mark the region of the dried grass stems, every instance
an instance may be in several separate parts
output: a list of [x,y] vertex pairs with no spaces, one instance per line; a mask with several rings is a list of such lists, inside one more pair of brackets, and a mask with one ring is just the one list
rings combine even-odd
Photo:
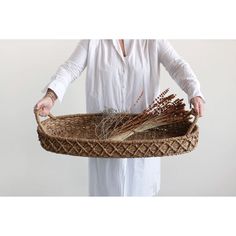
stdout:
[[101,139],[108,139],[111,135],[111,133],[123,124],[127,122],[129,119],[130,121],[132,117],[129,117],[131,116],[127,114],[114,112],[115,113],[109,113],[105,111],[104,110],[103,116],[100,122],[96,125],[95,129],[95,133],[98,138]]
[[[176,98],[175,94],[167,95],[169,89],[164,90],[144,111],[136,115],[125,114],[113,112],[109,114],[104,113],[104,117],[101,121],[96,127],[96,133],[99,139],[107,139],[113,141],[122,141],[126,139],[135,133],[144,131],[153,128],[169,124],[176,123],[184,121],[189,120],[191,113],[185,110],[185,105],[182,99]],[[138,99],[139,100],[141,95],[140,95]]]

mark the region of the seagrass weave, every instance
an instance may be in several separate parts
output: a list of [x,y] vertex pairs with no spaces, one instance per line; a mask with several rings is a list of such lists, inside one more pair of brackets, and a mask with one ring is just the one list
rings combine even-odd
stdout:
[[[192,151],[196,146],[198,142],[199,132],[198,126],[196,124],[198,118],[196,115],[193,121],[184,121],[173,124],[165,125],[157,128],[153,128],[140,133],[136,133],[123,141],[117,141],[101,140],[96,137],[95,129],[96,125],[100,122],[103,116],[102,113],[86,114],[79,114],[60,116],[54,116],[50,114],[46,120],[40,121],[38,111],[35,110],[35,115],[38,125],[37,129],[38,137],[42,147],[46,150],[51,152],[76,156],[108,158],[124,158],[147,157],[157,157],[177,155]],[[135,114],[130,114],[130,116],[135,116]]]

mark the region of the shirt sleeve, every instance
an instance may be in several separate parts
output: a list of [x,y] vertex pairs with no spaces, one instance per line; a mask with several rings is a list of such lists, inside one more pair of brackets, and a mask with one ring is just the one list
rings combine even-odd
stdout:
[[168,72],[171,77],[175,80],[180,87],[188,96],[189,103],[192,98],[196,96],[200,96],[203,100],[205,103],[205,99],[200,89],[200,84],[197,78],[197,77],[188,63],[177,53],[168,40],[159,40],[158,54],[159,58],[160,61]]
[[51,81],[43,88],[42,92],[45,93],[48,88],[52,89],[56,94],[58,98],[59,101],[62,102],[65,93],[69,84],[78,78],[85,68],[87,64],[87,60],[88,48],[89,40],[80,40],[80,41],[77,45],[77,46],[69,58],[62,64],[61,64],[51,78]]

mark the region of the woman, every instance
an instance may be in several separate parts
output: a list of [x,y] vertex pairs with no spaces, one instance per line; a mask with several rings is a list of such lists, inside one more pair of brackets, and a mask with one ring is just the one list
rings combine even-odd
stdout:
[[[88,113],[100,112],[112,108],[119,112],[130,112],[134,113],[143,111],[159,94],[160,72],[160,64],[161,62],[170,75],[178,84],[188,96],[189,101],[193,104],[195,110],[201,117],[203,114],[203,105],[204,99],[200,89],[200,85],[194,73],[187,62],[180,57],[167,40],[81,40],[72,54],[65,63],[60,66],[52,78],[52,80],[43,91],[47,93],[36,105],[35,109],[40,109],[40,115],[45,116],[50,112],[57,98],[61,103],[65,92],[69,84],[79,77],[83,70],[87,67],[86,84],[86,108]],[[154,157],[152,158],[126,158],[122,159],[116,158],[109,159],[105,158],[89,158],[89,192],[90,196],[153,196],[157,195],[160,189],[160,158]],[[142,96],[137,104],[133,105],[141,93]]]

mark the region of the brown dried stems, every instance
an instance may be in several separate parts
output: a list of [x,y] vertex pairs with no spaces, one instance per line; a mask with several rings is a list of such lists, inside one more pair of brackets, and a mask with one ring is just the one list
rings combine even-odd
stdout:
[[137,132],[142,132],[149,129],[168,124],[180,122],[185,120],[189,120],[191,113],[184,109],[185,105],[182,99],[177,99],[175,94],[167,95],[169,89],[164,90],[144,111],[136,115],[131,116],[128,114],[117,114],[115,113],[111,115],[105,116],[100,123],[96,128],[96,132],[99,138],[106,139],[113,141],[122,141],[129,137]]

